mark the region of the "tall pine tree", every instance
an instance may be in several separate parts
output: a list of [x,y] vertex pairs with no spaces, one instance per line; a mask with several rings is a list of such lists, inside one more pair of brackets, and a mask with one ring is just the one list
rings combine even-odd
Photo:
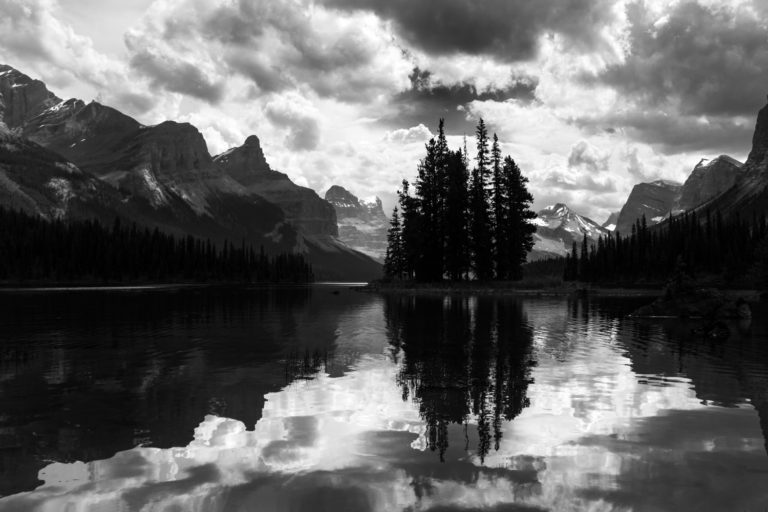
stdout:
[[404,257],[403,250],[402,235],[399,212],[397,207],[395,207],[390,221],[387,238],[387,246],[384,263],[384,272],[386,277],[390,279],[402,279],[404,272]]
[[467,157],[460,151],[449,153],[447,168],[447,181],[445,217],[446,243],[445,247],[446,259],[446,271],[450,279],[456,281],[464,279],[470,269],[470,239],[468,227],[469,203],[468,183],[469,179],[469,171],[467,165]]
[[473,263],[473,270],[477,279],[483,281],[493,279],[493,241],[492,236],[493,230],[490,213],[487,188],[491,171],[490,166],[487,129],[483,120],[480,119],[476,132],[476,140],[477,148],[476,165],[472,173],[470,196],[470,228]]
[[537,230],[531,221],[537,216],[530,208],[533,198],[527,188],[528,179],[523,176],[518,166],[511,157],[506,157],[503,164],[501,184],[503,199],[501,209],[503,220],[503,225],[500,231],[503,239],[504,267],[504,272],[498,279],[518,280],[523,278],[522,267],[534,244],[533,235]]

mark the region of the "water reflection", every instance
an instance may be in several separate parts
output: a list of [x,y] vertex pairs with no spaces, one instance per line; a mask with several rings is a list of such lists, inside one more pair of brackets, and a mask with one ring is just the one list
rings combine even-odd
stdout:
[[[134,383],[126,371],[112,388],[99,381],[92,395],[127,396],[124,417],[140,423],[151,395],[184,384],[165,406],[176,410],[147,425],[148,444],[136,447],[124,440],[107,445],[78,433],[79,452],[47,451],[39,488],[0,499],[0,510],[314,510],[388,511],[393,510],[762,510],[768,506],[764,425],[768,369],[768,325],[758,321],[727,344],[702,343],[689,335],[691,327],[627,320],[623,314],[634,306],[624,301],[450,297],[381,297],[323,290],[283,307],[264,298],[181,300],[149,328],[118,324],[126,317],[112,310],[112,321],[90,324],[101,337],[109,324],[123,354],[140,372]],[[43,425],[56,425],[63,406],[70,406],[65,383],[78,383],[71,370],[72,359],[94,357],[90,371],[113,353],[75,325],[64,328],[49,318],[42,330],[4,318],[16,331],[9,349],[37,339],[10,381],[43,379],[47,384],[24,396],[20,387],[0,387],[3,401],[13,389]],[[115,424],[85,407],[78,411],[106,437]],[[152,379],[145,378],[158,350],[168,341],[175,347]],[[213,305],[214,312],[188,329],[183,319],[200,315],[200,300]],[[6,415],[4,433],[25,428],[23,417]],[[42,429],[41,440],[60,447],[61,431]],[[164,427],[184,440],[161,446]],[[44,380],[62,359],[63,379]],[[106,455],[88,456],[91,446],[114,450]],[[35,453],[24,452],[11,461],[21,465]],[[42,414],[39,403],[54,404],[54,413]],[[86,386],[76,391],[82,401],[90,400]],[[60,314],[61,306],[46,305],[53,312],[38,315]],[[184,393],[201,397],[184,401]]]
[[[323,304],[313,301],[311,288],[261,290],[173,290],[142,292],[113,292],[0,294],[0,496],[38,486],[37,472],[51,461],[86,461],[104,458],[138,445],[167,447],[187,445],[196,425],[207,413],[231,417],[252,425],[261,417],[266,393],[279,389],[303,372],[306,377],[321,368],[311,360],[319,353],[331,372],[343,372],[344,354],[334,355],[339,315],[352,313],[365,304],[348,292],[335,296],[324,290],[315,293]],[[308,354],[310,368],[303,363]]]
[[464,450],[469,448],[468,422],[476,423],[478,441],[476,451],[482,463],[492,446],[497,451],[502,437],[502,421],[512,421],[529,403],[526,393],[531,380],[529,368],[534,365],[531,356],[533,333],[520,302],[512,300],[496,300],[486,297],[394,297],[387,298],[385,312],[394,360],[403,359],[397,380],[405,399],[412,396],[419,405],[419,411],[426,425],[427,446],[433,451],[437,450],[442,461],[449,444],[448,425],[453,424],[464,425]]

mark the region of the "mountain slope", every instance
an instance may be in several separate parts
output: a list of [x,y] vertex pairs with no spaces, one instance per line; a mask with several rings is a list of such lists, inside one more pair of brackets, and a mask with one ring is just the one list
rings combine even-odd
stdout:
[[645,216],[647,224],[651,225],[661,222],[671,212],[676,210],[683,185],[676,182],[664,180],[658,180],[650,183],[642,183],[635,185],[627,201],[620,212],[615,231],[624,234],[629,234],[635,222]]
[[242,146],[230,149],[214,158],[215,165],[226,175],[238,183],[250,193],[258,195],[279,206],[286,213],[286,219],[294,225],[304,234],[310,236],[318,235],[337,236],[338,230],[335,211],[331,205],[319,197],[314,190],[294,184],[287,175],[271,169],[264,156],[258,137],[250,135]]
[[696,166],[682,187],[681,196],[679,202],[679,208],[686,211],[691,210],[718,196],[733,186],[740,178],[743,164],[728,156],[722,155],[710,161],[704,159]]
[[341,186],[334,185],[325,193],[325,200],[332,204],[335,209],[339,227],[339,237],[347,245],[382,262],[386,253],[387,241],[387,233],[389,221],[384,213],[381,200],[377,197],[370,201],[362,200]]
[[620,212],[614,212],[609,215],[608,219],[600,226],[609,231],[614,231],[618,222]]
[[573,211],[565,204],[559,203],[542,209],[533,221],[537,228],[534,238],[535,245],[529,256],[530,261],[552,256],[562,256],[571,252],[573,242],[580,244],[586,235],[590,243],[596,243],[601,236],[606,236],[611,233],[592,220]]
[[[168,121],[155,126],[145,126],[114,109],[94,102],[87,105],[76,99],[63,101],[48,91],[44,84],[6,66],[0,66],[0,119],[14,135],[7,134],[0,156],[6,163],[2,170],[2,203],[47,216],[93,216],[109,223],[116,216],[175,234],[189,234],[219,242],[226,239],[264,246],[269,251],[306,251],[318,277],[361,280],[379,277],[381,265],[338,242],[334,209],[313,191],[293,184],[287,176],[269,169],[262,155],[256,172],[252,173],[250,154],[238,161],[236,148],[228,153],[229,163],[219,158],[214,161],[200,132],[192,125]],[[69,166],[77,169],[76,177],[68,178],[60,174]],[[49,181],[54,177],[61,186],[57,197]],[[27,176],[26,166],[37,170]]]
[[768,105],[759,111],[753,137],[752,148],[747,160],[741,169],[739,178],[735,184],[719,196],[702,207],[701,211],[719,211],[724,217],[738,215],[749,218],[753,215],[768,215]]

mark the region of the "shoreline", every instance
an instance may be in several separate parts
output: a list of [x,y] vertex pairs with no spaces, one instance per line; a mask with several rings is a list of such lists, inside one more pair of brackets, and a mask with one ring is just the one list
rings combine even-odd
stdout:
[[[354,288],[358,291],[368,293],[376,293],[390,295],[466,295],[503,296],[546,297],[566,297],[573,296],[596,297],[643,297],[654,298],[661,297],[665,291],[660,287],[638,287],[622,286],[608,287],[592,286],[586,287],[570,286],[548,286],[505,283],[491,284],[469,283],[404,283],[400,284],[371,282],[362,287]],[[720,289],[727,296],[736,298],[742,297],[749,301],[759,301],[763,292],[759,290],[739,288],[741,289]]]

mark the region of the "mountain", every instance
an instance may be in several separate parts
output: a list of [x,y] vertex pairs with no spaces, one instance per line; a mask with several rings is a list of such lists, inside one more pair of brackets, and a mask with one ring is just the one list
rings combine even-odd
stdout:
[[61,100],[48,90],[43,82],[31,78],[9,66],[0,64],[0,116],[4,124],[12,130],[21,126],[29,119],[61,102]]
[[378,261],[383,261],[387,245],[388,218],[384,213],[381,200],[377,197],[369,201],[363,201],[341,186],[335,185],[328,189],[324,199],[334,207],[338,221],[340,239],[349,246],[372,257]]
[[700,211],[718,211],[725,217],[737,215],[747,218],[753,215],[768,215],[768,104],[758,114],[751,151],[746,162],[741,168],[738,179],[734,185],[719,196],[702,207]]
[[242,146],[230,149],[214,158],[216,165],[227,175],[244,187],[251,193],[258,195],[279,206],[285,212],[287,221],[297,227],[303,234],[311,236],[315,235],[338,236],[338,231],[336,213],[333,206],[319,197],[314,190],[294,184],[287,175],[271,169],[265,158],[257,136],[253,135],[248,137]]
[[571,251],[573,242],[582,243],[585,234],[592,243],[597,241],[601,236],[607,236],[610,232],[592,220],[573,211],[565,204],[560,203],[547,207],[538,212],[537,216],[533,221],[537,228],[534,238],[535,245],[529,256],[530,261],[552,256],[563,256]]
[[679,209],[689,211],[718,196],[733,186],[740,179],[743,164],[728,156],[722,155],[712,160],[703,159],[694,169],[682,187],[681,196],[679,202]]
[[94,217],[110,223],[115,216],[174,234],[188,234],[221,242],[226,239],[235,242],[244,241],[271,252],[300,251],[307,254],[319,278],[365,280],[380,276],[380,265],[367,256],[351,249],[338,240],[334,209],[313,191],[293,184],[286,175],[269,169],[256,137],[249,138],[245,145],[213,158],[201,133],[193,125],[169,121],[153,126],[146,126],[110,107],[94,102],[88,104],[76,99],[63,101],[46,89],[45,84],[7,66],[0,66],[0,120],[6,127],[0,147],[0,204],[22,207],[28,211],[49,217]]
[[648,225],[655,225],[671,215],[693,210],[717,197],[735,185],[744,174],[742,164],[729,156],[722,155],[712,160],[703,159],[699,162],[682,186],[676,182],[661,180],[650,183],[641,183],[634,187],[616,222],[616,230],[626,235],[630,232],[633,224],[645,215]]
[[614,231],[618,222],[619,214],[621,212],[614,212],[609,215],[607,220],[603,223],[601,227],[602,227],[609,231]]
[[677,209],[683,185],[677,182],[665,180],[659,180],[649,183],[642,183],[635,185],[626,203],[620,211],[615,231],[625,234],[629,234],[635,221],[645,216],[648,225],[652,225],[662,221],[671,212]]

